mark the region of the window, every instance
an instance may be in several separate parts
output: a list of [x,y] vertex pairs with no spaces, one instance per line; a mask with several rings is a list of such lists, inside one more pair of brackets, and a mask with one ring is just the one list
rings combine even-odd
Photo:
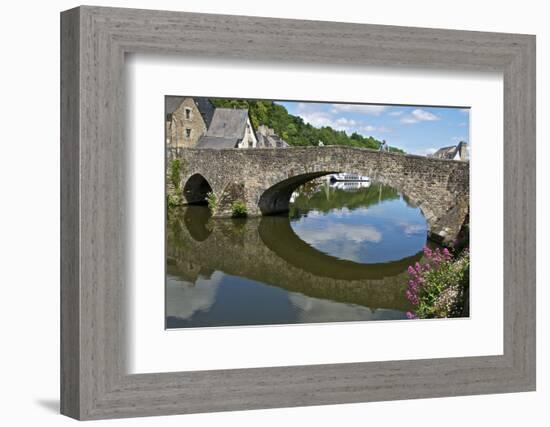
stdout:
[[191,130],[190,128],[186,128],[185,131],[186,138],[190,138],[191,134]]
[[191,113],[191,109],[189,108],[185,108],[185,117],[188,121],[190,119]]

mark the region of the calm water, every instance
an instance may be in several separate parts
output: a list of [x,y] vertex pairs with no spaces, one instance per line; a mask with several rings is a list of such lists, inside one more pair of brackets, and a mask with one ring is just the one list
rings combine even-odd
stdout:
[[421,258],[423,247],[426,243],[427,227],[421,212],[394,189],[376,184],[366,187],[335,185],[323,182],[301,187],[293,196],[289,215],[246,219],[212,219],[206,206],[190,206],[171,213],[168,220],[166,302],[167,328],[280,324],[345,321],[404,319],[406,311],[411,308],[404,295],[407,281],[407,267]]

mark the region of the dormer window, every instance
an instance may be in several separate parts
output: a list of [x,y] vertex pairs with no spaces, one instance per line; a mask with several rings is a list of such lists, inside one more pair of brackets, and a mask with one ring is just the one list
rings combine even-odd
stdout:
[[185,108],[185,117],[188,121],[190,119],[191,113],[191,109],[189,108]]
[[185,131],[186,138],[190,138],[191,136],[191,130],[190,128],[186,128]]

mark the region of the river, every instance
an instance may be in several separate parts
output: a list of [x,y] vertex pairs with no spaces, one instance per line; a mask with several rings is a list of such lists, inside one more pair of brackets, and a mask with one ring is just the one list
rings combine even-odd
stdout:
[[422,249],[427,243],[427,224],[420,210],[394,189],[380,184],[355,184],[331,183],[323,179],[299,188],[292,196],[288,215],[243,219],[212,219],[206,206],[190,206],[170,211],[167,222],[166,328],[285,324],[406,319],[405,313],[412,308],[405,297],[408,266],[422,259]]

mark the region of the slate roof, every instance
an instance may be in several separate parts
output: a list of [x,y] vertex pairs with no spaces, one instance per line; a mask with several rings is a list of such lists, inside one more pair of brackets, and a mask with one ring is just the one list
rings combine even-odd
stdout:
[[197,143],[196,148],[213,148],[217,149],[230,148],[236,148],[240,140],[239,138],[230,138],[207,136],[202,136]]
[[174,96],[165,96],[165,111],[166,115],[171,114],[178,108],[185,98],[186,97]]
[[469,159],[468,146],[467,142],[461,141],[458,145],[454,146],[450,146],[441,148],[432,154],[431,158],[432,157],[443,159],[455,159],[456,155],[458,154],[460,160],[464,160],[464,161]]
[[238,139],[242,139],[245,133],[248,116],[248,109],[216,108],[206,134],[207,137],[214,137]]
[[289,144],[277,135],[274,129],[270,128],[266,125],[263,124],[258,127],[256,133],[258,141],[257,144],[257,148],[282,148],[289,147]]
[[214,114],[215,108],[209,100],[208,98],[198,97],[200,98],[194,98],[195,103],[201,114],[206,124],[207,129],[209,128]]
[[454,156],[456,152],[457,147],[453,145],[454,146],[442,147],[432,154],[433,157],[445,159],[452,159]]
[[185,98],[192,98],[208,128],[210,125],[215,109],[211,103],[208,98],[200,97],[167,96],[165,98],[165,111],[166,115],[171,114],[179,107]]

